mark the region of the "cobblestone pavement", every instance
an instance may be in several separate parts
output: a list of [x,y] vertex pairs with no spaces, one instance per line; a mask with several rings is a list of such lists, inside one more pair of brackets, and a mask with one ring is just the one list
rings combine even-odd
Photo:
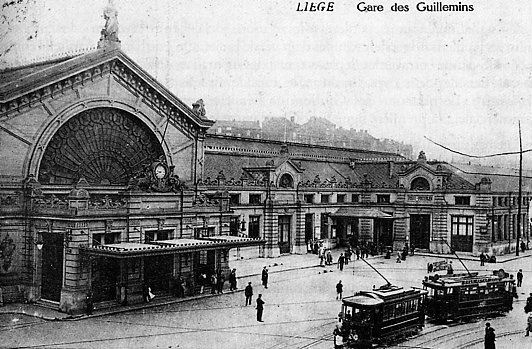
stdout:
[[[295,260],[292,265],[284,259],[270,259],[248,262],[250,272],[245,272],[244,261],[232,265],[240,271],[239,288],[243,287],[249,279],[254,285],[254,301],[258,293],[262,293],[265,301],[264,323],[256,322],[254,306],[244,306],[244,296],[242,292],[226,292],[221,295],[124,313],[80,319],[76,321],[49,321],[18,314],[0,314],[1,347],[85,348],[269,348],[333,348],[332,333],[340,307],[340,302],[335,300],[335,284],[341,279],[345,286],[344,296],[385,282],[360,260],[350,264],[341,273],[335,266],[315,267],[317,256],[301,256],[304,269],[294,269],[299,264]],[[524,299],[532,288],[532,268],[529,257],[485,266],[483,270],[489,271],[502,267],[513,274],[519,268],[523,268],[525,274],[524,287],[520,289],[520,297],[513,310],[508,316],[489,320],[497,333],[497,348],[519,348],[532,347],[524,336],[524,329],[526,317],[523,311]],[[482,348],[484,321],[473,323],[444,326],[429,323],[419,335],[400,344],[396,348]],[[406,286],[419,286],[426,271],[426,263],[443,259],[431,256],[415,256],[400,264],[381,258],[370,258],[370,262],[394,284]],[[260,277],[251,272],[256,269],[260,272],[261,264],[270,265],[270,287],[265,290],[260,284]],[[473,270],[479,270],[478,261],[464,261]],[[455,261],[457,273],[463,268]]]

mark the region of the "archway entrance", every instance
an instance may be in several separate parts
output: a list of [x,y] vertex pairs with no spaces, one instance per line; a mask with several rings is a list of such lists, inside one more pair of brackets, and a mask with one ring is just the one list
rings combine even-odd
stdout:
[[105,185],[126,185],[135,173],[164,154],[163,150],[158,140],[149,127],[136,117],[122,110],[110,108],[95,108],[84,111],[67,121],[54,135],[47,146],[40,164],[38,179],[42,184],[74,184],[83,176],[90,184]]

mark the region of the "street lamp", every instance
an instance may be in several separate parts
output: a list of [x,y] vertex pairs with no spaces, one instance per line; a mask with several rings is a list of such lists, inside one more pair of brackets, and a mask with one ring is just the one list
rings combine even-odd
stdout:
[[38,250],[42,250],[44,244],[43,243],[41,234],[38,234],[37,237],[37,242],[36,240],[35,244]]

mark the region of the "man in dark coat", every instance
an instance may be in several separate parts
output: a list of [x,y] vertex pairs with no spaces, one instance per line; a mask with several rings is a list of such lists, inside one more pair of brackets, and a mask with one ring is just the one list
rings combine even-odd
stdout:
[[336,297],[337,301],[339,298],[340,300],[342,299],[343,287],[343,285],[341,279],[336,286],[337,295]]
[[236,269],[232,269],[232,270],[229,276],[230,291],[233,291],[237,289],[237,288]]
[[245,289],[246,304],[245,305],[247,306],[249,301],[249,305],[253,304],[252,303],[253,287],[252,289],[251,282],[248,282],[248,284]]
[[265,303],[262,299],[262,294],[259,294],[257,300],[256,299],[257,308],[256,306],[257,314],[257,321],[262,322],[263,322],[262,318],[263,312],[263,304]]
[[521,287],[522,285],[523,276],[522,269],[519,269],[518,273],[517,274],[517,287]]
[[343,271],[343,268],[345,259],[343,253],[341,253],[340,257],[338,259],[338,268],[341,270],[339,271]]
[[495,334],[494,329],[490,326],[490,322],[486,324],[485,335],[485,349],[495,349]]
[[268,270],[265,265],[262,271],[262,283],[264,287],[265,288],[269,288],[267,287],[268,281]]
[[484,266],[485,265],[486,257],[484,253],[482,252],[480,256],[480,266]]
[[223,287],[225,282],[225,278],[222,272],[219,272],[218,279],[217,289],[218,293],[219,294],[223,293]]

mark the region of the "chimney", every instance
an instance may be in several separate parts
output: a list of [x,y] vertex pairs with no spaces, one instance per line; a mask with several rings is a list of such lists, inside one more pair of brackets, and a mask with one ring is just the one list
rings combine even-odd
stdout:
[[390,161],[389,160],[388,165],[389,178],[392,178],[394,174],[394,165],[395,165],[394,161]]

